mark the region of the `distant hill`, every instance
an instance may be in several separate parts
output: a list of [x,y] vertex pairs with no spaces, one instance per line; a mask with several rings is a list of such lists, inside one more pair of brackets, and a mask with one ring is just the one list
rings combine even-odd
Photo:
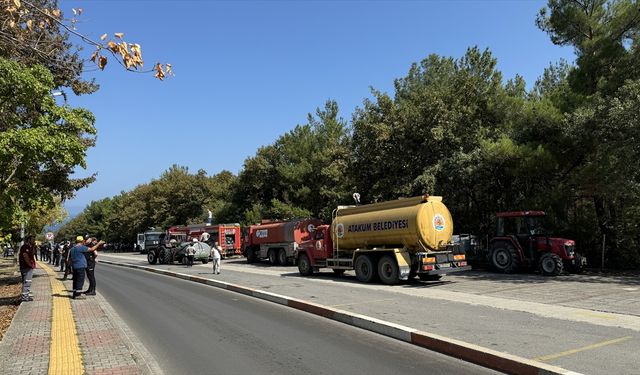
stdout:
[[65,210],[68,212],[68,216],[61,222],[57,224],[50,226],[45,227],[44,231],[47,232],[52,231],[50,232],[55,232],[59,229],[65,224],[80,214],[84,209],[84,207],[78,206],[65,206]]

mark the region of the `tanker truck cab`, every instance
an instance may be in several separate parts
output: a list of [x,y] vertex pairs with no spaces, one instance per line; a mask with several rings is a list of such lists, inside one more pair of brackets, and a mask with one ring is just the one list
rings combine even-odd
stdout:
[[357,206],[340,206],[334,211],[331,225],[323,225],[317,227],[312,239],[301,246],[296,259],[300,275],[310,275],[321,268],[331,268],[336,274],[341,274],[348,270],[355,270],[356,278],[363,282],[372,282],[378,279],[383,283],[392,285],[418,276],[423,280],[437,280],[444,274],[469,270],[463,248],[450,243],[453,229],[451,215],[440,197],[425,196],[401,199],[393,201]]

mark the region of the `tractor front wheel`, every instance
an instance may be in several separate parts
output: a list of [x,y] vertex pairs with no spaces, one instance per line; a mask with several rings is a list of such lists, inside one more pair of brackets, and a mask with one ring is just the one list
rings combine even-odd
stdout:
[[563,270],[563,263],[561,258],[557,255],[553,253],[546,253],[541,257],[539,265],[539,269],[542,274],[546,276],[556,276],[561,274]]
[[150,250],[147,255],[147,259],[149,264],[155,265],[156,264],[158,260],[156,254],[157,253],[153,250]]

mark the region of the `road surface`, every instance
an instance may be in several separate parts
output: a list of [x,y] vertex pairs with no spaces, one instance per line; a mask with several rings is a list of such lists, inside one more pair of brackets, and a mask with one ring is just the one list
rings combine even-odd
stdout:
[[212,287],[140,271],[100,264],[97,268],[98,289],[158,361],[161,368],[168,374],[391,374],[427,373],[432,374],[488,374],[492,371],[395,340],[285,307]]

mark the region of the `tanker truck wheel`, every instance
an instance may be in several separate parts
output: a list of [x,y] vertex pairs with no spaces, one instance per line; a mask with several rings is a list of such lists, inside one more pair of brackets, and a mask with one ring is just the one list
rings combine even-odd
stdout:
[[309,276],[313,274],[313,268],[307,254],[303,253],[299,255],[297,263],[298,265],[299,272],[301,276]]
[[278,252],[277,257],[278,263],[283,266],[286,266],[288,263],[288,261],[285,249],[283,249],[281,248]]
[[250,248],[246,250],[246,259],[248,264],[256,262],[257,258],[255,250],[252,248]]
[[359,281],[367,283],[373,282],[377,275],[376,268],[370,256],[365,254],[357,257],[355,263],[355,269],[356,277]]
[[277,251],[273,249],[271,249],[270,251],[269,249],[268,255],[269,263],[272,265],[277,265],[278,263]]
[[399,272],[397,264],[394,258],[388,255],[386,255],[379,259],[378,266],[378,274],[382,283],[389,285],[394,285],[399,283]]
[[152,250],[148,252],[147,257],[148,263],[154,265],[156,264],[158,259],[157,258],[155,251]]

